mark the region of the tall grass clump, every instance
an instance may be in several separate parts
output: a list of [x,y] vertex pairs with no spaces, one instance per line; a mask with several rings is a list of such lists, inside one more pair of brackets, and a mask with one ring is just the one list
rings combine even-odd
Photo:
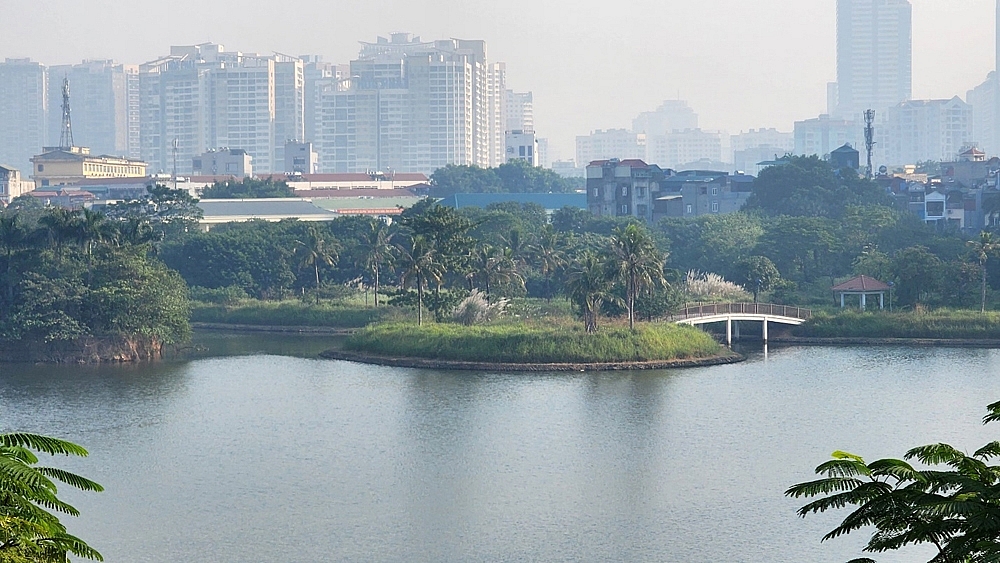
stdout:
[[700,302],[736,302],[752,300],[752,296],[741,286],[727,280],[720,275],[713,273],[708,273],[691,270],[686,275],[684,286],[684,290],[689,300]]
[[721,347],[710,335],[696,328],[671,324],[642,325],[633,330],[623,327],[605,327],[595,334],[588,334],[577,323],[517,324],[466,326],[455,324],[430,324],[419,327],[408,323],[384,323],[367,327],[351,336],[345,344],[345,349],[393,357],[413,357],[444,360],[507,363],[597,363],[665,360],[708,357],[720,353]]
[[995,312],[981,313],[977,311],[944,309],[930,312],[873,312],[845,311],[834,314],[818,313],[806,323],[794,329],[793,333],[798,336],[817,337],[888,338],[978,339],[1000,339],[1000,313]]

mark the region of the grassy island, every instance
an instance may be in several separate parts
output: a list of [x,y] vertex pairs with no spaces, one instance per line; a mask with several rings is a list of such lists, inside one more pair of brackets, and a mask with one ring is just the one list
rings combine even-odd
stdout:
[[724,349],[706,333],[695,328],[670,324],[642,324],[631,330],[624,326],[605,327],[596,333],[587,333],[581,325],[567,323],[545,324],[500,324],[480,326],[465,326],[451,323],[416,326],[412,324],[392,323],[371,325],[351,336],[344,345],[345,350],[389,357],[408,357],[440,360],[506,363],[596,363],[637,362],[705,358],[720,355]]

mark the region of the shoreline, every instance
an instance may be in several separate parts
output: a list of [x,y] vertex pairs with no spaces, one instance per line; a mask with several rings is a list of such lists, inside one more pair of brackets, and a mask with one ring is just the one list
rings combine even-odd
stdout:
[[218,323],[195,322],[190,322],[193,330],[216,331],[248,332],[283,333],[295,333],[342,336],[350,335],[357,332],[358,328],[349,328],[322,326],[294,325],[257,325]]
[[933,346],[957,348],[1000,348],[1000,339],[974,339],[958,338],[954,339],[940,338],[904,338],[896,337],[892,338],[874,337],[812,337],[776,336],[769,339],[768,344],[829,346],[913,346],[929,347]]
[[737,363],[746,360],[746,356],[730,351],[723,354],[704,358],[692,358],[669,360],[615,362],[601,363],[580,363],[576,362],[558,363],[476,362],[409,357],[397,357],[358,352],[331,349],[321,353],[320,358],[346,361],[391,367],[477,371],[520,372],[547,372],[614,371],[666,369],[704,367]]

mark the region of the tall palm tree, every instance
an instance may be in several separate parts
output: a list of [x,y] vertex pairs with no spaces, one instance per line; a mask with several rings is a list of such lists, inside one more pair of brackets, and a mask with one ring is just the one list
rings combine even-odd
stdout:
[[508,284],[523,287],[524,279],[517,271],[511,248],[501,249],[488,244],[483,244],[474,252],[473,259],[474,271],[472,275],[481,282],[488,304],[491,299],[491,292],[497,285]]
[[30,233],[19,220],[19,216],[15,214],[10,216],[0,216],[0,243],[5,253],[5,269],[6,303],[10,306],[13,299],[14,280],[12,278],[14,253],[27,245],[30,237]]
[[319,269],[321,264],[332,266],[337,262],[339,249],[335,240],[328,241],[316,227],[310,226],[303,241],[295,241],[296,251],[301,257],[300,267],[313,267],[315,276],[315,288],[320,288],[320,278]]
[[56,480],[85,491],[103,491],[100,485],[81,476],[52,467],[39,467],[36,452],[54,455],[68,455],[85,456],[89,453],[83,448],[73,443],[45,436],[23,433],[0,434],[0,561],[65,561],[68,552],[88,559],[103,560],[101,555],[82,540],[67,533],[56,512],[75,516],[80,513],[72,506],[57,498]]
[[585,329],[589,334],[597,331],[597,321],[602,305],[606,302],[621,302],[620,298],[613,293],[613,280],[609,277],[606,265],[598,256],[591,252],[586,252],[568,268],[565,288],[570,298],[580,308],[584,321]]
[[611,239],[611,252],[608,265],[613,276],[625,286],[625,303],[628,314],[629,327],[634,329],[635,315],[635,301],[640,292],[645,289],[664,285],[666,281],[663,274],[664,257],[658,252],[651,237],[634,223],[623,228],[616,228]]
[[985,230],[980,233],[980,239],[967,242],[973,249],[973,251],[979,263],[981,276],[981,313],[985,313],[987,286],[987,276],[986,265],[990,255],[995,253],[1000,247],[1000,241],[996,240],[991,232]]
[[57,263],[61,263],[63,253],[63,249],[66,243],[74,239],[76,234],[76,213],[66,209],[56,207],[48,210],[39,220],[39,224],[44,228],[48,235],[50,243],[54,248],[56,253]]
[[414,235],[405,243],[397,246],[399,251],[400,277],[401,286],[405,289],[411,285],[416,285],[418,300],[418,326],[422,325],[423,293],[430,281],[440,285],[444,275],[444,267],[440,261],[438,253],[431,242],[421,235]]
[[77,215],[73,223],[74,237],[86,256],[91,255],[94,245],[105,240],[109,233],[107,221],[103,214],[86,209],[82,209],[79,215]]
[[395,235],[384,221],[377,219],[372,219],[362,235],[359,246],[360,266],[373,274],[374,306],[379,307],[378,294],[380,279],[381,268],[390,266],[396,254],[396,248],[393,243]]
[[567,265],[566,255],[560,248],[560,237],[551,224],[547,224],[537,238],[537,242],[527,247],[527,253],[537,269],[544,276],[546,284],[546,296],[551,299],[551,284],[554,274],[559,270]]

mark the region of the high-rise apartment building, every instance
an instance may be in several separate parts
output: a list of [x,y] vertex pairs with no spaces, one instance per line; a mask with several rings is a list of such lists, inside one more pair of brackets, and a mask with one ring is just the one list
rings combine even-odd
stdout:
[[984,82],[968,92],[967,101],[973,108],[973,137],[981,149],[990,155],[1000,154],[1000,72],[996,72],[1000,67],[1000,0],[996,1],[995,45],[996,51],[995,70],[989,74]]
[[699,128],[698,116],[685,100],[666,100],[654,111],[640,113],[633,121],[632,132],[650,135],[666,135],[674,131],[694,130]]
[[864,137],[863,126],[852,120],[837,119],[825,114],[817,118],[794,122],[794,154],[807,156],[816,155],[822,157],[826,157],[834,150],[848,143],[856,148],[863,146]]
[[48,137],[53,143],[59,139],[62,125],[62,90],[59,86],[68,79],[70,90],[74,140],[77,145],[89,147],[94,154],[112,155],[139,158],[141,154],[140,145],[138,66],[120,64],[110,60],[85,60],[81,64],[53,66],[48,68],[48,84],[52,86],[48,90]]
[[358,59],[351,62],[349,76],[319,84],[312,139],[315,144],[322,172],[408,171],[428,173],[449,164],[465,164],[489,167],[503,163],[505,150],[503,131],[505,120],[503,109],[506,93],[504,64],[488,62],[485,41],[452,39],[425,42],[406,33],[396,33],[372,43],[363,43]]
[[0,163],[22,170],[31,170],[30,158],[39,152],[47,143],[47,74],[44,66],[29,59],[8,59],[0,64]]
[[687,129],[685,130],[674,130],[667,134],[647,135],[646,140],[646,154],[645,158],[647,162],[654,163],[664,168],[678,168],[704,161],[719,163],[723,157],[723,141],[724,135],[718,131],[707,131],[699,129]]
[[884,164],[897,166],[927,161],[952,161],[973,141],[973,108],[957,96],[947,100],[912,100],[901,103],[889,110],[886,122],[888,130],[884,138]]
[[505,130],[509,132],[517,130],[524,131],[534,131],[533,108],[533,96],[531,92],[518,93],[511,90],[506,90],[506,106],[505,108],[506,120]]
[[301,59],[279,55],[266,56],[225,51],[222,45],[210,44],[173,47],[169,56],[141,65],[139,75],[142,156],[153,171],[173,171],[175,159],[178,173],[189,174],[193,157],[213,148],[243,149],[253,158],[255,169],[261,172],[280,171],[284,166],[284,147],[287,140],[304,139],[304,68]]
[[612,159],[642,159],[646,157],[646,135],[629,131],[624,129],[610,129],[608,130],[595,130],[589,135],[576,137],[576,162],[583,167],[594,161]]
[[911,97],[911,6],[909,0],[837,0],[837,55],[836,118],[857,119],[867,108],[882,112]]

